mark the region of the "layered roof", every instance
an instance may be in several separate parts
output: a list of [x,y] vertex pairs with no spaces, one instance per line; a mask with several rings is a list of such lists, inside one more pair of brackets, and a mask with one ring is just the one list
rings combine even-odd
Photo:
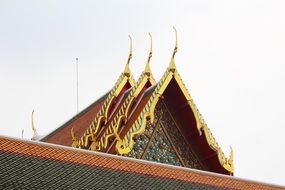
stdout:
[[83,150],[57,145],[46,143],[16,139],[0,136],[0,169],[1,173],[0,184],[0,189],[96,189],[105,189],[109,188],[116,189],[132,189],[130,188],[141,189],[265,189],[285,189],[281,187],[244,180],[233,177],[194,170],[190,169],[151,162],[102,153]]
[[[234,170],[233,161],[233,153],[231,153],[230,158],[227,159],[213,136],[202,116],[199,112],[193,100],[187,90],[176,68],[174,60],[174,56],[177,49],[176,48],[171,59],[170,65],[161,79],[145,96],[147,100],[143,109],[139,111],[140,114],[133,119],[130,119],[126,126],[126,132],[120,134],[121,139],[117,141],[116,146],[118,153],[122,154],[126,154],[130,152],[134,145],[134,138],[138,135],[144,132],[147,120],[148,118],[153,124],[154,118],[154,111],[159,99],[163,96],[167,103],[169,108],[175,115],[177,124],[185,129],[183,133],[190,142],[190,144],[196,144],[204,161],[212,162],[208,166],[216,166],[211,170],[222,173],[228,173],[232,174]],[[196,129],[192,127],[196,125]]]
[[129,90],[125,92],[122,99],[114,112],[104,125],[101,126],[101,130],[97,130],[92,133],[94,138],[90,140],[85,138],[85,148],[87,149],[101,151],[106,152],[110,149],[110,145],[115,138],[119,139],[118,133],[127,122],[134,108],[138,106],[140,98],[142,97],[144,91],[153,85],[154,85],[155,81],[149,66],[152,55],[152,44],[150,50],[150,51],[145,68],[135,85]]
[[[177,70],[174,59],[178,48],[177,43],[177,33],[176,36],[176,44],[169,65],[161,79],[156,84],[149,65],[152,54],[152,44],[145,69],[140,76],[137,82],[134,81],[129,68],[129,63],[132,57],[132,43],[130,50],[128,60],[124,71],[112,89],[96,107],[96,117],[91,121],[84,118],[84,116],[79,116],[77,120],[82,120],[81,125],[76,126],[74,121],[61,130],[65,132],[69,130],[71,132],[71,136],[68,141],[64,141],[66,145],[84,149],[128,156],[142,159],[146,159],[205,170],[224,174],[233,175],[234,170],[233,159],[233,150],[227,159],[216,141],[185,86]],[[43,141],[61,144],[49,139],[61,139],[61,133],[57,132],[43,139]],[[159,159],[155,154],[151,159],[148,153],[154,144],[157,153],[168,152],[160,155]],[[140,155],[133,153],[135,143],[142,143],[140,149]],[[163,110],[159,111],[160,103],[167,114],[162,115],[156,114],[154,112],[164,112]],[[137,138],[143,138],[147,136],[148,139],[135,142]],[[183,143],[174,143],[179,139]],[[160,122],[157,126],[155,120]],[[161,120],[158,118],[165,117]],[[188,147],[184,149],[180,147]],[[175,134],[171,131],[176,131]]]

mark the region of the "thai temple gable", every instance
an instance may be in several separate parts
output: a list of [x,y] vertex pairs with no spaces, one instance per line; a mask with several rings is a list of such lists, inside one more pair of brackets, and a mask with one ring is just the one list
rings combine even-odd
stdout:
[[68,126],[65,130],[69,130],[70,138],[68,146],[95,151],[121,155],[134,158],[165,163],[180,166],[230,175],[233,175],[234,168],[233,163],[233,152],[231,152],[230,158],[226,158],[196,106],[177,70],[175,63],[175,55],[178,49],[177,38],[176,32],[176,44],[168,67],[160,80],[156,83],[150,68],[150,60],[152,56],[152,39],[149,55],[144,70],[136,82],[134,80],[129,68],[129,64],[132,57],[132,42],[130,37],[130,51],[126,66],[123,72],[112,89],[105,96],[100,103],[92,120],[91,119],[88,124]]
[[[176,165],[179,163],[187,167],[193,167],[199,169],[233,175],[233,161],[232,156],[228,160],[224,155],[198,110],[176,69],[174,58],[177,51],[177,42],[175,47],[169,66],[161,79],[154,88],[149,89],[150,93],[147,90],[141,101],[145,106],[134,115],[134,118],[131,118],[127,121],[125,129],[119,134],[119,138],[116,138],[116,151],[115,153],[123,155],[134,156],[138,158],[148,158],[144,156],[151,150],[147,150],[151,144],[151,137],[155,135],[155,130],[152,134],[148,134],[147,128],[153,128],[153,124],[157,122],[157,120],[162,123],[170,117],[168,116],[157,116],[154,112],[160,112],[156,110],[158,104],[164,104],[168,114],[172,117],[172,125],[167,127],[162,124],[160,127],[165,137],[170,136],[165,129],[171,127],[170,131],[180,130],[172,139],[170,138],[164,138],[161,143],[161,149],[171,146],[176,154],[175,158],[177,161],[172,163]],[[179,144],[175,147],[173,142],[178,135],[185,137],[180,140],[183,141],[186,139],[187,143],[186,142]],[[143,152],[135,154],[133,149],[140,149],[135,145],[138,141],[139,138]],[[183,151],[177,152],[182,149],[182,146],[187,146],[192,148],[188,148],[187,152],[193,156],[184,156]],[[144,142],[140,138],[148,137],[149,142]],[[155,155],[157,161],[162,162],[158,155]],[[165,145],[165,139],[171,144]],[[148,120],[152,125],[148,127]],[[153,157],[148,159],[152,161]],[[160,155],[161,158],[166,156]],[[160,150],[156,153],[159,154]]]
[[0,189],[115,189],[243,189],[247,190],[254,189],[285,189],[281,186],[275,185],[234,177],[233,149],[228,158],[225,156],[198,109],[178,72],[175,62],[175,56],[178,50],[177,32],[174,27],[176,38],[175,47],[168,66],[159,81],[155,82],[150,66],[150,61],[152,57],[152,39],[150,34],[151,44],[149,54],[143,71],[136,82],[132,76],[129,65],[132,58],[132,40],[130,36],[130,52],[124,69],[111,90],[80,112],[54,131],[43,137],[39,136],[34,120],[34,111],[32,112],[31,123],[33,134],[31,140],[24,140],[22,131],[22,139],[0,136]]

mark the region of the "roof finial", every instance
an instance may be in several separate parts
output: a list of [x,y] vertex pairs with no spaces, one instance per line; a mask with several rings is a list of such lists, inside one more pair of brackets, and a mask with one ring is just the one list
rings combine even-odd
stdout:
[[130,50],[128,58],[127,63],[125,67],[124,74],[125,72],[125,75],[129,76],[130,74],[129,64],[131,59],[132,59],[132,51],[133,53],[132,46],[132,39],[130,35],[128,36],[130,40]]
[[31,123],[32,121],[32,129],[34,133],[34,134],[38,132],[37,131],[34,123],[34,110],[32,110]]
[[152,45],[152,36],[149,32],[150,40],[150,50],[148,58],[146,65],[145,70],[144,72],[149,74],[151,72],[150,67],[149,63],[150,65],[150,60],[152,56],[152,50],[153,52]]
[[175,70],[175,67],[174,58],[178,48],[178,44],[177,31],[175,27],[173,25],[173,28],[175,32],[175,40],[176,38],[175,46],[171,60],[169,67],[172,72],[176,71]]
[[174,51],[172,57],[173,59],[178,49],[178,44],[177,31],[175,27],[173,25],[173,28],[175,32],[175,39],[176,39]]
[[33,140],[37,140],[38,136],[37,130],[34,123],[34,109],[32,112],[31,119],[31,123],[32,127],[31,125],[33,131],[33,135],[31,139]]

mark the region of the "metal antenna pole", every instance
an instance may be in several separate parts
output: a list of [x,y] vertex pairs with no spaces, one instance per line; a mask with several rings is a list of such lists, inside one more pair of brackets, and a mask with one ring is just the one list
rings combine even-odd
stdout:
[[79,111],[79,99],[78,84],[78,58],[76,58],[76,86],[77,100],[77,114]]

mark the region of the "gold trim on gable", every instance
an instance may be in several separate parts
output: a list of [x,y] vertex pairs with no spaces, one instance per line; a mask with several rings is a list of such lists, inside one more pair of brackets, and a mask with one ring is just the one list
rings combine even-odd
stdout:
[[94,142],[96,139],[96,135],[100,126],[104,125],[106,121],[107,121],[109,116],[108,114],[114,99],[118,96],[126,84],[128,82],[132,88],[133,85],[134,87],[135,81],[133,77],[130,72],[129,65],[130,61],[132,57],[132,40],[130,36],[129,35],[130,41],[130,50],[127,62],[125,68],[123,72],[120,76],[113,88],[111,90],[103,104],[101,108],[92,122],[78,142],[79,143],[72,143],[72,145],[77,145],[77,147],[83,148],[87,148],[88,144],[88,140]]
[[134,143],[134,137],[144,132],[146,124],[146,120],[149,118],[152,124],[154,121],[154,111],[160,97],[163,93],[169,84],[173,78],[177,83],[189,105],[194,114],[196,121],[198,130],[200,135],[202,135],[202,131],[205,135],[208,144],[211,149],[217,153],[219,162],[223,168],[233,174],[234,170],[233,157],[233,151],[231,151],[230,157],[226,158],[225,156],[204,120],[202,116],[196,106],[176,69],[174,58],[178,48],[177,36],[177,32],[175,28],[174,28],[176,36],[176,41],[175,46],[171,60],[169,66],[161,79],[158,83],[155,90],[152,94],[146,105],[139,116],[125,136],[121,139],[116,142],[116,150],[120,155],[128,154],[132,150]]
[[[159,99],[172,80],[175,80],[194,115],[196,122],[196,126],[200,136],[205,135],[208,146],[216,153],[220,164],[223,168],[231,174],[234,172],[233,153],[232,148],[229,158],[225,156],[203,118],[188,91],[179,74],[176,69],[174,57],[178,49],[177,32],[174,27],[176,40],[175,45],[169,66],[160,80],[156,85],[156,86],[145,106],[128,131],[125,136],[121,137],[118,134],[120,125],[127,120],[132,104],[148,81],[153,85],[156,83],[150,69],[149,63],[152,56],[152,38],[150,34],[151,42],[151,46],[147,62],[144,70],[136,84],[130,72],[129,67],[130,60],[132,57],[132,40],[130,36],[130,51],[127,63],[124,71],[112,89],[97,115],[83,135],[80,139],[75,138],[73,133],[73,141],[72,146],[99,151],[106,151],[109,145],[111,137],[115,137],[115,149],[118,154],[125,155],[131,151],[134,145],[134,140],[135,136],[142,134],[145,130],[146,123],[148,118],[153,124],[154,120],[154,111]],[[118,96],[126,84],[128,81],[132,88],[116,114],[111,122],[109,121],[108,114],[114,99]],[[109,124],[106,128],[100,139],[96,139],[98,130],[101,126],[106,124],[107,120]],[[90,145],[87,143],[92,141]]]
[[163,76],[145,107],[127,134],[121,140],[116,143],[116,149],[119,154],[128,154],[132,150],[134,143],[134,137],[144,132],[147,118],[148,120],[149,118],[152,124],[154,120],[154,111],[157,103],[160,97],[163,93],[172,79],[175,79],[181,90],[190,107],[194,114],[195,120],[196,118],[197,128],[202,136],[202,132],[205,134],[208,145],[216,152],[221,166],[231,173],[235,172],[234,171],[233,156],[233,150],[230,156],[230,158],[226,158],[225,156],[204,120],[201,115],[181,79],[176,69],[172,72],[173,68],[168,68],[166,72]]
[[140,76],[136,84],[135,84],[130,92],[119,110],[112,121],[111,121],[109,126],[106,126],[107,128],[105,132],[100,139],[97,139],[96,143],[97,145],[95,150],[99,150],[106,149],[108,146],[109,142],[109,138],[114,137],[115,135],[117,142],[122,142],[118,134],[118,130],[121,125],[121,123],[125,122],[128,117],[129,112],[134,100],[135,100],[142,90],[143,88],[147,83],[149,81],[151,85],[155,85],[155,80],[151,72],[150,65],[149,67],[151,56],[152,58],[152,39],[150,34],[151,41],[151,45],[149,54],[145,68],[143,72]]

